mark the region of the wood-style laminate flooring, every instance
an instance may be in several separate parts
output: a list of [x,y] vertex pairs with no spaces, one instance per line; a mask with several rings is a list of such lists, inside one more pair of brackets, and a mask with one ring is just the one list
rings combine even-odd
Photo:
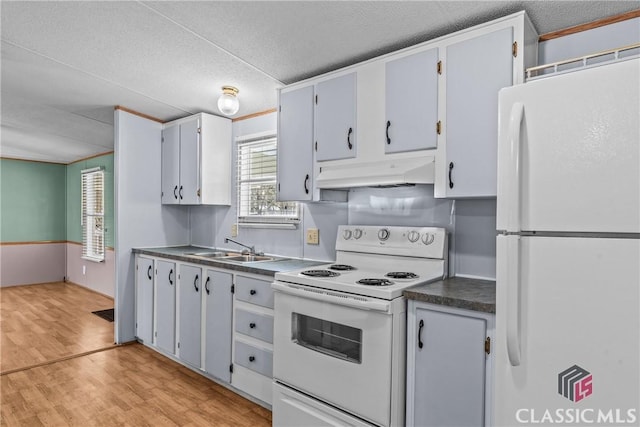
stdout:
[[112,299],[74,284],[58,282],[46,284],[6,287],[0,289],[0,372],[6,372],[25,367],[111,346],[114,344],[114,324],[95,315],[91,312],[115,307]]
[[266,426],[271,426],[271,412],[204,377],[138,343],[121,346],[113,346],[113,324],[90,312],[114,307],[112,300],[73,284],[53,283],[52,284],[0,288],[0,426]]
[[0,383],[2,394],[0,426],[241,426],[271,426],[271,412],[140,344],[136,343],[1,376]]

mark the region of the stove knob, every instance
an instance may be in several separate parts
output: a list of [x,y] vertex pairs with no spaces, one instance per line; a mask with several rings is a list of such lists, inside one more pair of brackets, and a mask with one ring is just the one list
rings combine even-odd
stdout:
[[344,240],[348,240],[350,239],[352,235],[352,231],[348,229],[345,229],[343,232],[343,236]]
[[378,231],[378,236],[379,240],[383,241],[387,240],[390,236],[390,232],[388,229],[384,228],[383,228]]
[[433,234],[427,233],[422,237],[422,241],[425,245],[429,245],[433,243],[435,239],[435,235]]
[[417,242],[418,241],[420,237],[420,233],[414,230],[408,233],[408,240],[413,243]]
[[360,229],[355,229],[354,232],[354,238],[357,239],[361,238],[363,234],[363,231]]

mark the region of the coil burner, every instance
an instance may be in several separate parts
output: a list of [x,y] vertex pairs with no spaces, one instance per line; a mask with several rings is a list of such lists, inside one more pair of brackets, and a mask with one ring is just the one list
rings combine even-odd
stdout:
[[379,278],[367,278],[359,280],[356,283],[368,286],[388,286],[393,284],[393,282],[387,279]]
[[323,278],[334,277],[339,276],[339,273],[333,271],[327,270],[305,270],[307,271],[302,271],[300,274],[311,277],[316,277]]

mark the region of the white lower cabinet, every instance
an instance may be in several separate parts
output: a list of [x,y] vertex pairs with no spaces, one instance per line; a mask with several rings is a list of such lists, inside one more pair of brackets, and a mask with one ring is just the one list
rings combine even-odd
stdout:
[[406,418],[408,426],[430,426],[445,427],[480,426],[491,425],[491,375],[493,363],[491,340],[494,332],[495,316],[491,314],[419,302],[411,300],[408,307],[407,340],[407,411]]
[[177,278],[176,263],[157,259],[155,262],[155,294],[156,298],[155,303],[155,316],[154,327],[155,345],[160,349],[172,355],[175,355],[176,317],[176,282]]
[[140,256],[136,260],[136,317],[136,337],[142,342],[146,344],[152,344],[153,340],[153,316],[154,312],[153,308],[154,296],[154,259]]
[[178,284],[179,294],[178,317],[178,356],[182,361],[195,368],[200,368],[202,364],[201,351],[202,309],[202,268],[190,265],[180,264],[179,280]]
[[227,383],[231,383],[231,367],[232,317],[232,292],[233,276],[229,273],[208,269],[204,281],[203,303],[204,327],[204,370],[209,374]]
[[251,275],[237,274],[235,279],[233,344],[233,368],[232,385],[250,395],[269,404],[272,404],[273,356],[273,309],[274,301],[271,286],[272,279],[268,277]]
[[231,386],[267,404],[272,403],[273,337],[273,293],[271,289],[272,278],[248,273],[236,274],[230,270],[213,269],[195,264],[171,261],[167,259],[136,254],[136,337],[143,343],[197,371]]

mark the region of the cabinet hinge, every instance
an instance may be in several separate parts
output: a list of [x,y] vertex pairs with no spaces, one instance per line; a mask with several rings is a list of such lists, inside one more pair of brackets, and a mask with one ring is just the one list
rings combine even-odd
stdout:
[[180,344],[178,341],[177,346],[178,350],[180,348]]
[[436,131],[439,136],[441,134],[441,130],[442,126],[441,125],[441,121],[438,121],[436,125]]
[[230,373],[233,373],[233,364],[230,364],[229,369]]
[[200,134],[201,133],[201,129],[200,126],[197,130],[197,133]]
[[154,335],[157,339],[157,332],[158,331],[154,332]]
[[137,264],[136,265],[136,271],[140,269],[139,268]]
[[279,112],[281,112],[281,104],[279,107]]
[[490,337],[488,337],[485,339],[484,348],[485,352],[487,355],[490,354],[491,350],[491,341]]
[[233,283],[231,286],[231,293],[234,294],[235,292],[235,286]]
[[317,106],[318,102],[318,96],[316,93],[315,98],[315,103]]
[[315,142],[315,150],[317,153],[318,145],[317,141],[315,141]]
[[197,191],[197,197],[201,197],[201,191],[199,188]]
[[513,57],[517,57],[518,51],[518,45],[517,41],[514,41],[512,45],[512,53]]
[[164,142],[165,141],[164,137],[161,137],[161,142]]
[[437,62],[437,72],[440,76],[442,73],[442,62],[441,60]]
[[278,192],[280,192],[280,183],[278,183]]

